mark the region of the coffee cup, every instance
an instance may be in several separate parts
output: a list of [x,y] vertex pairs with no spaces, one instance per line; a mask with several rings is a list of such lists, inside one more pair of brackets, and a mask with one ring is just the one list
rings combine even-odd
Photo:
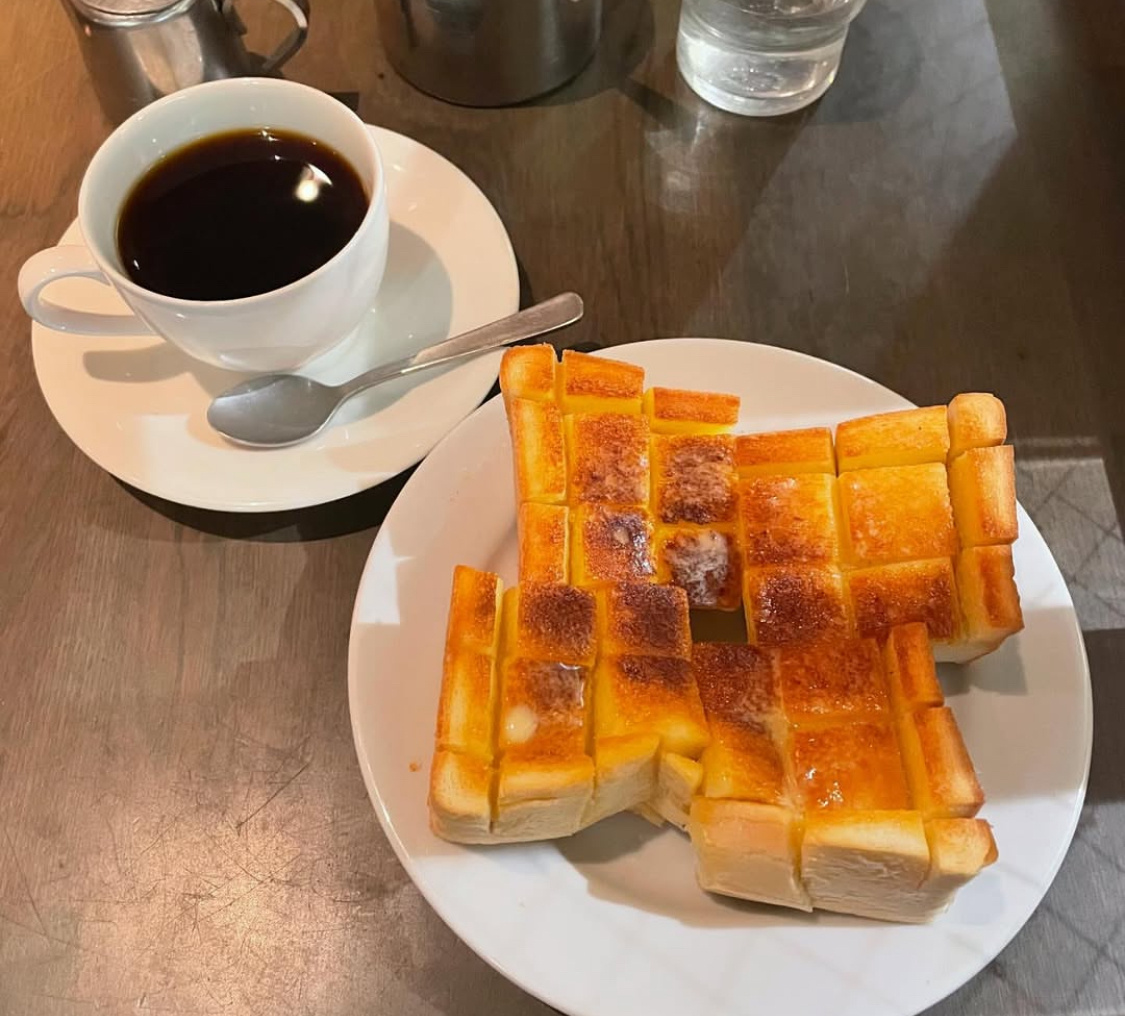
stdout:
[[[18,286],[23,307],[38,323],[59,331],[111,336],[155,333],[198,360],[227,369],[252,372],[292,370],[336,346],[351,333],[374,303],[386,263],[389,223],[384,173],[376,143],[360,118],[332,97],[311,87],[279,79],[238,78],[205,83],[174,93],[142,109],[119,126],[98,149],[84,175],[79,194],[78,221],[86,245],[59,246],[36,253],[21,267]],[[129,276],[120,253],[117,234],[120,215],[137,183],[162,159],[200,140],[225,133],[258,129],[282,131],[306,137],[337,152],[362,182],[368,205],[354,234],[338,252],[300,278],[276,289],[231,299],[185,299],[146,288]],[[49,286],[58,279],[77,276],[94,279],[115,289],[133,314],[105,314],[67,308],[49,299]]]

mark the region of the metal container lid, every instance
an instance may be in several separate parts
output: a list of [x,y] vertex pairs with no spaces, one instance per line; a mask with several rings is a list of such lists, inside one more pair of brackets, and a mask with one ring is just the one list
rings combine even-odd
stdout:
[[143,20],[157,20],[185,9],[193,4],[196,0],[70,0],[74,7],[89,18],[101,22],[135,22]]

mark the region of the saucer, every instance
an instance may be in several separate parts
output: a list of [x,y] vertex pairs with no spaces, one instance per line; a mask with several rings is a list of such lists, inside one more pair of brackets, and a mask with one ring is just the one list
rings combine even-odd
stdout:
[[[94,462],[126,483],[172,502],[213,510],[247,512],[295,509],[346,497],[389,479],[422,459],[437,442],[480,403],[496,380],[501,352],[494,352],[454,367],[423,372],[375,388],[346,403],[326,430],[304,444],[276,449],[252,449],[231,444],[206,424],[206,412],[211,398],[249,376],[202,364],[156,336],[98,337],[59,333],[33,322],[32,341],[35,370],[47,405],[66,434]],[[383,158],[391,223],[387,267],[376,305],[350,337],[300,371],[326,383],[339,383],[367,369],[515,312],[520,299],[515,255],[499,215],[474,183],[449,161],[411,138],[370,126]],[[71,278],[52,285],[51,298],[66,307],[110,313],[128,312],[118,295],[105,284]],[[59,243],[83,243],[77,223],[69,228]]]

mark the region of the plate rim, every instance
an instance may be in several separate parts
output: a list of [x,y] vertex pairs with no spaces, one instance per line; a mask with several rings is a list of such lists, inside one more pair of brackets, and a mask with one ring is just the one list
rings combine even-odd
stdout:
[[[128,469],[110,468],[101,452],[95,454],[85,432],[80,433],[63,423],[55,409],[50,391],[57,386],[45,383],[38,348],[42,335],[64,335],[30,319],[32,363],[37,385],[53,421],[79,451],[100,469],[124,484],[170,503],[201,510],[249,515],[298,510],[331,504],[362,493],[390,480],[418,464],[471,414],[477,411],[499,376],[499,354],[486,354],[449,369],[452,374],[492,360],[496,369],[484,373],[472,407],[434,440],[428,449],[407,453],[401,460],[397,460],[378,478],[357,477],[357,486],[337,493],[241,502],[210,498],[205,493],[175,492],[175,496],[147,477]],[[495,286],[506,289],[512,314],[520,307],[519,267],[509,232],[494,204],[472,178],[446,155],[410,136],[379,125],[365,122],[365,126],[379,143],[381,134],[425,151],[446,165],[474,195],[495,221],[498,241],[502,241],[503,268],[497,268]],[[63,244],[68,235],[75,236],[73,242],[84,243],[77,218],[73,218],[55,243]],[[246,454],[269,454],[269,449],[235,449]]]
[[[357,760],[369,798],[385,836],[416,889],[452,933],[491,968],[532,997],[571,1016],[605,1016],[593,1009],[569,1010],[536,989],[502,959],[478,948],[456,925],[424,880],[416,877],[417,865],[400,838],[379,792],[364,746],[356,706],[359,677],[357,665],[359,612],[367,575],[383,539],[384,528],[412,485],[426,482],[429,455],[399,494],[376,535],[362,569],[350,619],[347,670],[349,718]],[[944,982],[935,978],[914,1008],[901,1010],[902,1016],[916,1016],[944,999],[979,975],[1011,942],[1040,907],[1071,848],[1086,797],[1092,760],[1093,732],[1093,700],[1091,676],[1085,642],[1070,592],[1052,551],[1022,505],[1017,505],[1022,525],[1027,522],[1041,538],[1057,571],[1066,597],[1067,620],[1077,646],[1081,669],[1082,776],[1061,848],[1054,859],[1037,900],[998,943],[992,953],[958,967],[958,973]],[[847,367],[802,351],[769,344],[718,337],[683,336],[642,340],[596,350],[596,355],[628,361],[628,351],[638,346],[677,344],[718,344],[728,347],[757,347],[830,367],[844,373],[902,402],[905,409],[917,405],[879,382]],[[474,418],[502,400],[498,394],[467,415],[436,444],[432,452],[459,438],[458,432]]]

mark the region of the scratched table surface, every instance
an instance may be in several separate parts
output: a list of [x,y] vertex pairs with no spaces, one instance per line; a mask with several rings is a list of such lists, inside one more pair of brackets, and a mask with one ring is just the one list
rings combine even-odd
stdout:
[[[872,0],[852,30],[839,80],[823,101],[804,113],[772,122],[743,120],[708,108],[679,81],[674,64],[675,0],[608,0],[604,36],[595,62],[569,86],[533,104],[491,111],[454,108],[415,92],[386,66],[370,0],[314,1],[311,40],[287,73],[352,101],[367,120],[416,137],[458,163],[497,205],[520,259],[524,302],[574,288],[588,303],[576,340],[605,345],[659,336],[714,335],[767,341],[832,359],[923,403],[941,402],[960,389],[996,390],[1008,403],[1022,499],[1045,533],[1073,590],[1092,667],[1097,717],[1089,795],[1074,845],[1045,903],[995,963],[933,1011],[943,1014],[1119,1013],[1125,1010],[1125,562],[1118,508],[1125,502],[1125,8],[1112,0]],[[445,928],[410,883],[378,828],[355,761],[347,713],[345,662],[351,602],[369,546],[402,480],[334,505],[296,513],[242,518],[183,509],[130,491],[84,458],[54,424],[37,389],[14,280],[22,258],[57,239],[72,218],[83,167],[107,132],[61,6],[41,0],[8,0],[0,20],[0,919],[0,1014],[39,1016],[140,1013],[533,1016],[550,1011],[490,970]]]

